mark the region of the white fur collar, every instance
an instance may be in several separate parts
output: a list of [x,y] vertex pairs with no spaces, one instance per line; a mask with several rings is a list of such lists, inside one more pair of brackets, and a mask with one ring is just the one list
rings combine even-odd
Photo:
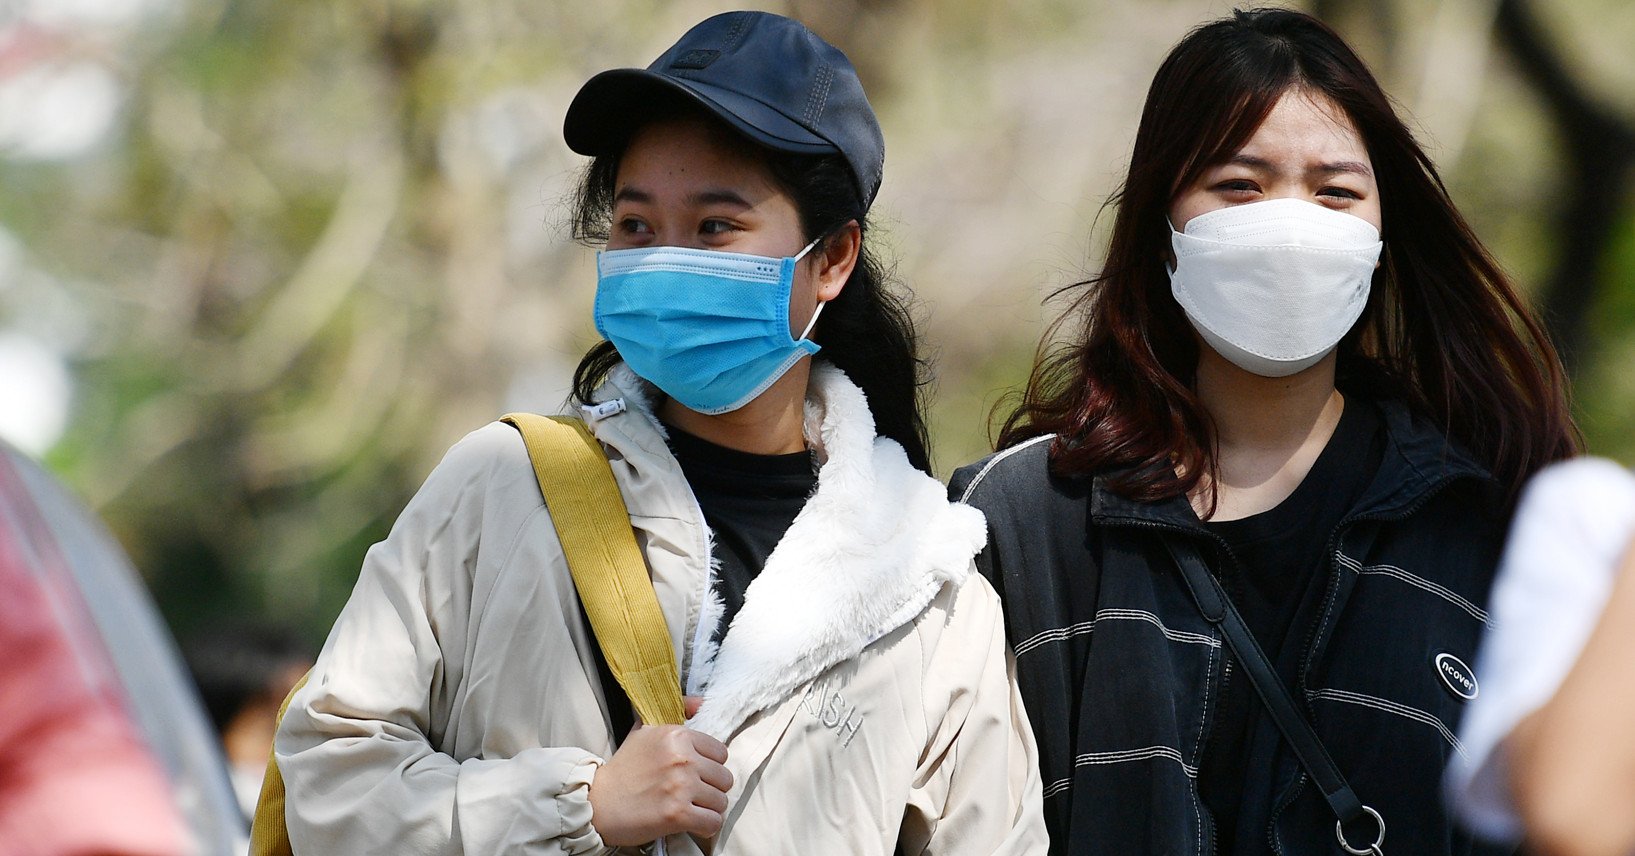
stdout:
[[[688,682],[690,691],[703,693],[705,701],[689,726],[725,740],[752,715],[779,702],[830,667],[858,655],[868,644],[919,615],[944,584],[961,582],[986,539],[984,517],[972,507],[949,503],[941,483],[913,467],[897,442],[875,436],[873,420],[862,392],[834,367],[818,362],[813,368],[806,407],[805,430],[821,461],[816,489],[747,591],[744,603],[715,652],[695,643]],[[697,609],[698,639],[709,640],[721,615],[720,604],[707,596]],[[646,410],[650,401],[634,402]]]

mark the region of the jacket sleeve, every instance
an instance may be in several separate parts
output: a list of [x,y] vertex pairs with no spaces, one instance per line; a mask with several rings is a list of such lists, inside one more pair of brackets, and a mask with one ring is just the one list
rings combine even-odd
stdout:
[[929,733],[910,794],[901,837],[903,853],[943,856],[990,854],[1045,854],[1048,842],[1042,811],[1042,790],[1035,742],[1014,678],[1014,660],[1007,649],[998,598],[984,579],[973,573],[960,588],[948,613],[948,623],[928,657],[924,700]]
[[422,854],[576,854],[605,852],[591,822],[589,786],[602,759],[583,748],[494,748],[478,757],[458,759],[439,750],[454,690],[461,683],[462,657],[457,655],[473,631],[473,577],[481,562],[505,561],[521,535],[523,521],[538,525],[539,518],[485,508],[486,486],[494,466],[507,463],[505,443],[521,444],[505,426],[488,426],[456,445],[405,509],[387,538],[369,550],[354,591],[333,629],[305,687],[293,699],[275,740],[276,759],[286,784],[286,822],[295,854],[416,852]]
[[1613,588],[1617,566],[1635,530],[1635,477],[1616,463],[1602,459],[1582,458],[1553,465],[1532,480],[1521,499],[1490,599],[1493,619],[1476,664],[1481,690],[1464,715],[1459,732],[1465,751],[1451,759],[1446,782],[1451,803],[1472,829],[1493,840],[1518,840],[1523,832],[1510,790],[1511,770],[1506,742],[1517,725],[1540,709],[1556,693],[1591,635]]

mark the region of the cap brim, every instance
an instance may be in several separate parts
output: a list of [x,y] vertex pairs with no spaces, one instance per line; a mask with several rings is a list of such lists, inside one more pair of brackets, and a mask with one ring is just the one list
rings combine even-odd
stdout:
[[757,143],[776,150],[799,153],[838,153],[837,146],[755,99],[709,85],[666,76],[646,69],[612,69],[594,76],[582,86],[569,107],[564,122],[564,139],[571,150],[587,156],[601,156],[620,150],[635,130],[650,119],[657,105],[677,99],[697,105]]

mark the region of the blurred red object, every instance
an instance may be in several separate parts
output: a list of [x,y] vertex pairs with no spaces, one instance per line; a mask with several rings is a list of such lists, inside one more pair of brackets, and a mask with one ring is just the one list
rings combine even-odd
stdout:
[[89,856],[93,854],[184,856],[238,852],[244,829],[231,800],[221,756],[168,635],[129,563],[104,529],[42,469],[0,443],[0,856]]

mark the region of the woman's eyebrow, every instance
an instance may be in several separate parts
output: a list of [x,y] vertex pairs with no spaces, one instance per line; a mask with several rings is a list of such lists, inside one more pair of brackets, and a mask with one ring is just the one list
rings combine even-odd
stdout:
[[1322,174],[1349,173],[1355,174],[1365,177],[1370,177],[1374,174],[1372,170],[1367,164],[1357,161],[1339,161],[1320,164],[1308,170],[1308,172]]
[[[1306,174],[1317,174],[1326,175],[1340,173],[1347,173],[1370,177],[1374,174],[1372,170],[1366,163],[1353,160],[1342,160],[1317,164],[1305,170]],[[1263,172],[1274,173],[1279,172],[1277,166],[1267,159],[1250,155],[1238,154],[1227,160],[1228,164],[1239,165]]]
[[[696,207],[711,205],[725,205],[746,209],[754,207],[744,196],[735,191],[724,188],[713,188],[689,194],[687,202]],[[613,199],[614,203],[625,202],[640,204],[653,204],[656,198],[647,191],[638,187],[626,186],[618,189]]]
[[1238,154],[1228,159],[1227,164],[1245,166],[1257,170],[1267,172],[1277,172],[1275,165],[1270,161],[1260,157]]
[[697,192],[689,196],[689,201],[696,206],[717,205],[726,205],[746,209],[754,206],[737,192],[729,189],[717,188]]

